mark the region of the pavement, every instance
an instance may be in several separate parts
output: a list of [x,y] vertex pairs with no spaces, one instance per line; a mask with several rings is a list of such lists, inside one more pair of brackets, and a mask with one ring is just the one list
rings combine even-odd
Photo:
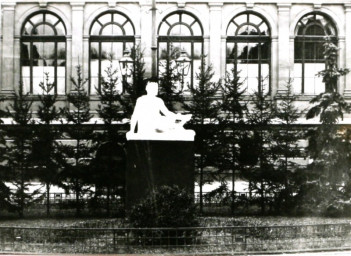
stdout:
[[[212,254],[28,254],[4,254],[0,253],[1,256],[36,256],[40,255],[59,256],[71,256],[69,255],[76,256],[208,256]],[[271,256],[275,255],[280,256],[351,256],[351,250],[349,251],[344,251],[322,252],[316,252],[294,253],[288,253],[254,254],[216,254],[214,255],[223,256],[228,256],[232,255],[239,256]]]

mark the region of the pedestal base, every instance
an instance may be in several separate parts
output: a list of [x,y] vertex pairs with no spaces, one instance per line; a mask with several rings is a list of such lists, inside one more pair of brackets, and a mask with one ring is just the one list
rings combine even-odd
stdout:
[[144,198],[153,190],[162,185],[176,185],[187,190],[192,194],[194,191],[194,149],[193,141],[162,141],[140,140],[129,140],[127,143],[127,161],[126,184],[126,206],[128,210],[134,205]]

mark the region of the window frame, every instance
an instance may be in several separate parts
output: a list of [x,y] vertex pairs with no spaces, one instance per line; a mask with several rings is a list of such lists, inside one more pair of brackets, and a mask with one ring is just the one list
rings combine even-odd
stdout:
[[[328,36],[331,40],[331,42],[338,46],[338,33],[336,25],[332,18],[326,14],[321,12],[309,12],[301,17],[297,23],[295,27],[294,48],[294,65],[297,63],[301,63],[301,94],[305,94],[305,64],[310,62],[306,62],[306,57],[305,59],[306,54],[305,43],[316,43],[313,45],[320,43],[325,43],[325,37]],[[308,28],[315,25],[321,25],[317,21],[316,17],[318,14],[328,21],[326,26],[319,26],[323,28],[325,35],[307,35],[305,34]],[[304,25],[303,34],[299,36],[299,32],[301,28],[299,25],[303,19],[309,15],[313,15],[314,19],[312,23],[307,23]],[[296,54],[296,43],[302,43],[301,54],[301,60],[297,61]],[[326,28],[329,24],[332,26],[336,34],[332,36],[330,35],[326,35]],[[322,63],[320,62],[316,62],[317,58],[314,58],[312,63]]]
[[[226,67],[228,63],[234,64],[235,75],[236,77],[238,62],[237,53],[234,54],[234,59],[232,59],[232,62],[228,62],[229,59],[227,53],[228,43],[235,44],[233,49],[237,48],[237,43],[259,43],[258,46],[258,74],[260,78],[262,69],[261,63],[267,63],[263,61],[261,52],[262,44],[268,43],[268,57],[267,61],[268,67],[268,94],[270,94],[272,89],[271,86],[271,75],[272,69],[271,64],[272,58],[271,54],[272,50],[271,48],[272,46],[271,29],[270,25],[266,19],[261,15],[255,12],[250,11],[246,11],[238,14],[233,17],[229,22],[227,26],[226,35],[227,35],[226,40]],[[261,32],[257,35],[238,35],[238,32],[241,27],[248,25],[255,27],[259,32],[259,27],[262,23],[266,24],[269,35],[261,35]],[[237,27],[235,32],[235,36],[228,36],[228,30],[231,23],[234,23]],[[239,24],[233,20],[242,15],[247,15],[246,23]],[[259,25],[249,22],[249,15],[253,15],[261,19]],[[262,78],[258,80],[258,92],[261,93],[262,91]]]
[[[55,51],[54,82],[55,86],[54,87],[54,94],[57,95],[57,70],[58,64],[57,66],[58,58],[57,60],[58,54],[58,43],[65,43],[65,69],[64,90],[66,94],[67,87],[66,83],[67,71],[67,43],[66,39],[67,33],[67,29],[65,24],[61,18],[56,14],[50,11],[44,10],[38,11],[33,13],[26,18],[22,25],[21,29],[20,44],[20,49],[23,43],[29,43],[29,50],[30,72],[30,81],[29,94],[33,94],[33,60],[34,62],[33,55],[33,43],[55,43]],[[58,33],[54,27],[61,22],[65,30],[63,35],[55,35],[51,36],[39,35],[32,35],[32,32],[28,35],[23,34],[25,27],[28,22],[33,25],[31,32],[36,28],[41,25],[45,24],[53,28],[56,33]],[[51,23],[47,23],[45,18],[47,13],[48,14],[55,16],[58,20],[53,27]],[[34,24],[29,20],[34,17],[34,16],[42,14],[44,20],[36,24]],[[22,53],[20,53],[20,78],[21,84],[23,84],[22,69],[23,65],[22,64]]]
[[[173,43],[191,43],[191,53],[190,60],[191,58],[190,67],[190,71],[189,71],[191,75],[190,80],[191,84],[190,85],[192,89],[194,85],[194,43],[201,43],[201,55],[205,54],[204,53],[204,32],[203,27],[200,21],[196,16],[189,12],[181,10],[170,13],[164,17],[160,23],[158,29],[157,33],[158,37],[157,44],[157,73],[159,77],[160,55],[160,43],[167,43],[167,53],[170,54],[170,45]],[[184,25],[188,27],[192,35],[190,36],[173,36],[169,35],[173,27],[177,25]],[[179,20],[181,20],[181,15],[184,14],[191,16],[195,20],[190,25],[186,23],[181,22],[176,22],[172,24],[168,23],[166,20],[170,17],[174,15],[180,15]],[[195,35],[194,37],[191,26],[196,23],[199,25],[201,30],[201,36]],[[164,22],[168,24],[169,28],[166,35],[159,35],[162,26]]]
[[[128,16],[121,12],[113,10],[108,11],[104,12],[95,17],[90,26],[89,33],[89,69],[88,73],[89,79],[88,91],[89,95],[92,93],[91,90],[91,46],[92,43],[98,43],[99,53],[98,63],[99,68],[98,73],[98,85],[97,89],[100,90],[101,88],[101,80],[102,72],[101,68],[102,54],[102,43],[111,42],[109,43],[119,42],[123,42],[123,52],[126,48],[126,43],[132,43],[135,48],[135,27],[131,20]],[[111,15],[111,22],[113,19],[113,15],[116,14],[123,16],[126,20],[123,25],[127,24],[128,22],[131,24],[133,31],[133,35],[118,35],[114,36],[108,35],[101,35],[102,30],[107,26],[115,23],[109,22],[102,24],[99,20],[101,17],[109,14]],[[92,35],[92,29],[96,21],[102,26],[100,30],[99,35]],[[125,33],[124,28],[119,26],[124,33]]]

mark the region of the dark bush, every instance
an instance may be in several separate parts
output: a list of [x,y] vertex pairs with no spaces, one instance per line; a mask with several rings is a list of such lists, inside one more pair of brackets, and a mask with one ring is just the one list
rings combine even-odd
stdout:
[[167,244],[182,244],[189,243],[196,237],[196,233],[192,230],[187,229],[187,227],[194,227],[198,226],[197,211],[194,201],[193,195],[182,189],[177,186],[162,186],[150,194],[137,205],[132,208],[129,215],[129,219],[132,227],[137,228],[171,228],[169,229],[141,230],[133,232],[136,237],[136,242],[144,244],[164,245]]

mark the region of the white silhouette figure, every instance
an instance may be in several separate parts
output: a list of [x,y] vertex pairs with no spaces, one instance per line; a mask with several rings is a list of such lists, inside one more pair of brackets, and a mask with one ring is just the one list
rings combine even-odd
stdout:
[[[176,137],[185,136],[194,136],[194,131],[190,130],[184,130],[183,125],[191,119],[191,114],[186,115],[176,114],[168,110],[161,98],[157,97],[158,91],[158,84],[154,82],[149,82],[146,87],[147,94],[138,98],[134,110],[131,120],[130,130],[127,134],[127,139],[135,138],[144,139],[154,138],[160,135],[165,139],[176,136]],[[137,125],[137,133],[135,131]],[[166,135],[164,137],[160,134]]]

